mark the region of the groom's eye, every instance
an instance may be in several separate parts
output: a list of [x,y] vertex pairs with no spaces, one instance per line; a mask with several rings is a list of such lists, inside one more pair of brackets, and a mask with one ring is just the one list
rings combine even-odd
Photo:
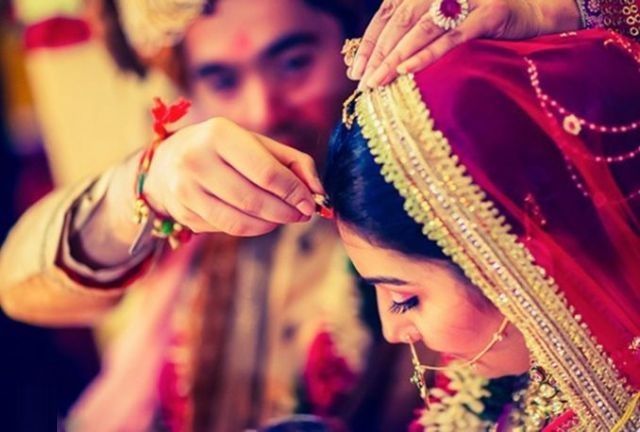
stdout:
[[277,58],[271,71],[274,79],[278,80],[279,83],[289,85],[301,82],[310,75],[315,59],[314,53],[309,49],[299,49],[291,50],[281,55]]
[[239,82],[239,78],[236,73],[228,72],[219,73],[210,77],[208,80],[209,87],[215,92],[220,93],[226,93],[230,92],[234,90],[238,87]]
[[400,314],[404,313],[414,308],[419,305],[419,300],[417,296],[414,296],[402,302],[397,302],[393,301],[389,309],[390,312]]

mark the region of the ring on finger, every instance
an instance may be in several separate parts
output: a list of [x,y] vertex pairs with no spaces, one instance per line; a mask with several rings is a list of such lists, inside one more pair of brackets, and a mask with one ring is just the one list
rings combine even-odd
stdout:
[[446,31],[453,29],[460,25],[468,16],[470,9],[469,0],[435,0],[432,4],[429,10],[429,14],[433,23],[437,26]]

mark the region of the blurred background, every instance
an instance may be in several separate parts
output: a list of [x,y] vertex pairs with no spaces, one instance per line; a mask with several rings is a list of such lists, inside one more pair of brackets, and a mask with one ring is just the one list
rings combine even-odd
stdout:
[[[18,323],[9,319],[0,310],[0,415],[3,431],[20,432],[54,430],[58,421],[98,370],[98,359],[90,331],[86,329],[42,329]],[[43,145],[43,131],[38,121],[27,70],[30,51],[39,47],[26,45],[24,37],[27,23],[19,19],[15,6],[11,2],[1,1],[0,6],[0,242],[4,240],[10,227],[21,213],[53,187],[53,180]]]
[[[147,122],[140,118],[145,109],[136,102],[145,88],[134,80],[130,81],[119,74],[101,39],[101,1],[64,0],[46,1],[14,1],[0,0],[0,245],[5,238],[11,226],[28,207],[57,185],[64,185],[99,171],[126,154],[127,141],[118,136],[120,128],[112,127],[118,119],[139,125],[140,133]],[[30,432],[54,430],[83,389],[99,371],[99,360],[92,333],[89,329],[71,328],[46,329],[29,326],[10,319],[0,310],[0,430],[10,432]],[[67,143],[80,142],[90,144],[101,143],[102,154],[90,145],[70,147]],[[96,86],[94,81],[78,79],[79,73],[84,78],[91,76],[104,85]],[[129,110],[116,106],[118,100],[125,101]],[[84,86],[90,86],[91,95]],[[141,114],[130,115],[134,111]]]

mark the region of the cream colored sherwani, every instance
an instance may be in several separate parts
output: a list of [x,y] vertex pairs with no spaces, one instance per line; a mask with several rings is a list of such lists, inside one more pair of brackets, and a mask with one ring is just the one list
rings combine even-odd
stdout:
[[[310,344],[321,329],[329,330],[334,337],[339,354],[345,358],[353,371],[361,372],[370,340],[369,332],[359,318],[360,299],[354,279],[348,269],[346,258],[332,223],[319,219],[307,224],[287,226],[265,236],[241,241],[239,248],[238,275],[233,309],[228,311],[231,320],[230,333],[224,356],[224,378],[217,384],[227,389],[218,410],[226,414],[216,419],[212,430],[226,431],[241,430],[275,417],[291,414],[296,407],[295,391],[300,379]],[[86,182],[54,192],[26,213],[11,233],[0,254],[0,299],[3,309],[14,318],[41,325],[91,324],[98,321],[118,303],[126,292],[151,291],[144,285],[153,279],[153,291],[176,289],[162,286],[162,278],[149,278],[142,274],[129,279],[127,286],[103,288],[98,286],[120,277],[141,262],[139,258],[115,268],[96,271],[75,260],[69,248],[68,234],[87,219],[102,197],[111,174],[107,172],[95,182]],[[183,268],[185,288],[194,285],[188,281],[207,282],[198,277],[199,269],[187,264]],[[129,320],[144,320],[144,302],[135,302],[127,314]],[[234,414],[235,406],[253,400],[250,418]],[[171,258],[162,265],[171,266]],[[176,311],[183,304],[176,301]]]

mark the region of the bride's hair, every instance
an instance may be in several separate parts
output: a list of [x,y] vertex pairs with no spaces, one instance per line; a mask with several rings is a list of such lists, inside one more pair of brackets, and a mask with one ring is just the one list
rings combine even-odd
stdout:
[[393,185],[386,182],[380,172],[381,168],[374,160],[358,125],[354,123],[349,130],[341,123],[334,132],[329,145],[329,151],[324,178],[324,186],[336,217],[374,245],[393,250],[414,258],[444,260],[454,275],[471,287],[472,300],[481,308],[491,304],[485,296],[467,279],[462,270],[445,255],[437,244],[426,237],[422,232],[422,227],[406,214],[404,207],[404,200]]
[[329,145],[329,151],[324,178],[324,185],[335,213],[341,222],[345,223],[373,244],[396,250],[406,255],[434,259],[448,259],[441,251],[440,247],[422,234],[421,226],[408,216],[404,209],[404,200],[393,186],[385,181],[380,172],[380,167],[374,160],[369,151],[368,145],[356,123],[349,130],[341,123],[334,132]]

